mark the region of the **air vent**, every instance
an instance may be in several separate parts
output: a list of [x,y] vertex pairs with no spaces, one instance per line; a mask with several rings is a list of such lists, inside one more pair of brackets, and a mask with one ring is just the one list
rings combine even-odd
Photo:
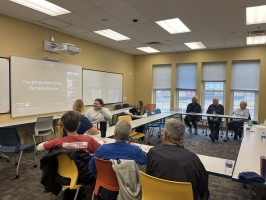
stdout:
[[266,30],[259,30],[255,31],[250,31],[247,33],[249,37],[250,36],[261,36],[266,35]]
[[151,46],[154,45],[164,45],[160,42],[158,41],[154,41],[152,42],[148,42],[144,44],[149,45]]

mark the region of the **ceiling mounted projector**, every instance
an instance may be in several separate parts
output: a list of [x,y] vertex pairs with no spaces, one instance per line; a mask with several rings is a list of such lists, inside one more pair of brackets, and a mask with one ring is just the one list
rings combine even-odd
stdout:
[[44,41],[44,50],[47,51],[55,53],[62,53],[72,55],[76,55],[80,53],[81,51],[81,49],[72,44],[68,43],[66,43],[58,44],[51,41]]

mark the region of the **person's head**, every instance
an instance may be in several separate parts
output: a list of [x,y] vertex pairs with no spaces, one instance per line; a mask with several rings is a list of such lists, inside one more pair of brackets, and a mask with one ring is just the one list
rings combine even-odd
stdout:
[[120,120],[122,121],[118,121],[115,126],[114,134],[116,141],[126,141],[128,138],[131,132],[131,124],[126,120]]
[[73,111],[80,113],[82,113],[84,110],[84,104],[83,100],[79,99],[78,99],[74,102],[73,107]]
[[163,143],[165,144],[170,143],[177,144],[181,144],[183,141],[183,139],[185,131],[185,127],[183,123],[174,118],[169,118],[171,119],[166,120],[165,126],[163,130]]
[[192,103],[194,104],[198,102],[198,97],[197,96],[193,96],[192,99]]
[[94,106],[93,104],[94,109],[98,110],[102,108],[103,106],[104,108],[104,103],[102,99],[98,98],[94,100]]
[[245,101],[241,101],[240,104],[240,108],[242,109],[246,109],[247,105],[247,102]]
[[80,125],[80,114],[74,111],[70,111],[66,112],[62,117],[61,120],[63,124],[64,129],[68,132],[76,132]]
[[140,100],[136,102],[135,107],[135,108],[139,109],[143,107],[143,101]]
[[136,102],[135,107],[138,111],[139,110],[142,115],[144,114],[144,105],[143,101],[140,100]]
[[214,97],[213,100],[213,105],[217,106],[219,103],[219,99],[216,97]]

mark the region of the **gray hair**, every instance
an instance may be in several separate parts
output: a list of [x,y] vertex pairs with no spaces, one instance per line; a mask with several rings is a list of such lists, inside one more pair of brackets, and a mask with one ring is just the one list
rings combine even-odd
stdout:
[[193,96],[192,99],[194,98],[194,99],[198,100],[198,97],[197,96]]
[[117,133],[118,138],[121,140],[127,140],[130,134],[131,130],[131,124],[126,120],[121,120],[117,122],[115,126],[115,133]]
[[214,97],[213,100],[217,100],[219,103],[219,98],[218,97]]
[[178,140],[183,140],[183,138],[185,131],[185,127],[183,123],[174,118],[169,118],[171,119],[166,120],[165,126],[165,130],[167,131],[169,139]]
[[246,107],[247,106],[247,102],[243,100],[243,101],[240,102],[240,105],[242,102],[245,106]]

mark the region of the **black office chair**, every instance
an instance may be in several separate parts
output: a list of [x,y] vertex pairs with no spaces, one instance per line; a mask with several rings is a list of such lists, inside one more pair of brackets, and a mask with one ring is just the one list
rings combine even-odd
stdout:
[[117,104],[117,106],[116,104],[114,109],[117,110],[122,109],[122,105],[121,104]]
[[[9,154],[10,153],[15,153],[15,163],[17,164],[16,173],[16,178],[19,178],[19,174],[18,174],[21,158],[24,150],[26,150],[34,147],[34,144],[21,144],[20,138],[16,128],[14,127],[10,128],[0,128],[0,152]],[[19,158],[17,163],[17,161],[16,154],[19,153],[20,153]]]
[[123,105],[122,103],[122,108],[128,108],[129,106],[129,104],[125,103]]

